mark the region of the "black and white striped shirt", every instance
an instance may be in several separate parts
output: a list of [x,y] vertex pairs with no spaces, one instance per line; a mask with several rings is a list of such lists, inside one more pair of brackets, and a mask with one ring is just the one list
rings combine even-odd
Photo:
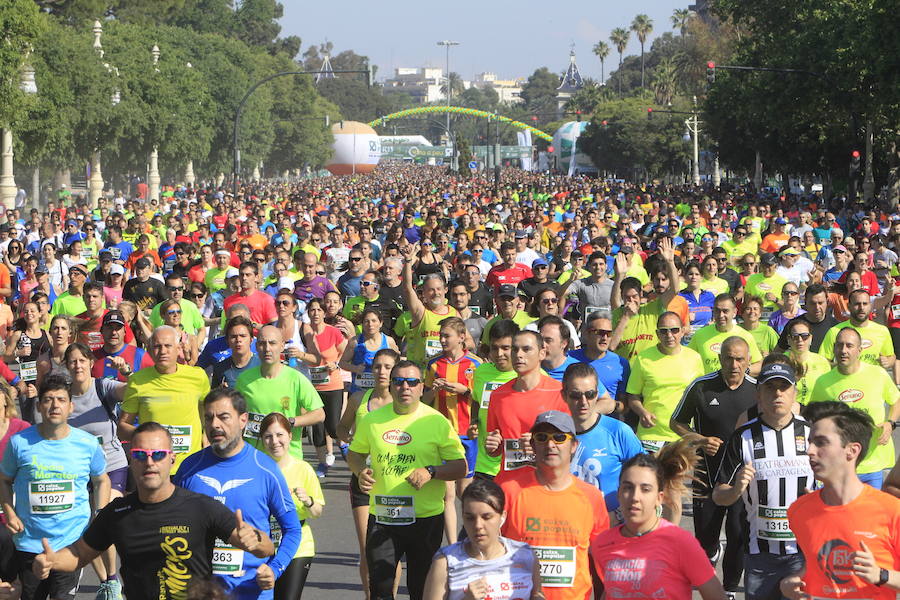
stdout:
[[719,483],[735,485],[736,475],[744,464],[751,463],[756,472],[755,478],[742,495],[749,523],[748,550],[750,554],[768,553],[781,555],[798,553],[796,540],[788,525],[787,508],[806,490],[814,487],[814,477],[807,454],[807,442],[810,430],[809,423],[795,416],[791,422],[779,430],[772,429],[757,417],[736,430],[728,442],[717,479]]

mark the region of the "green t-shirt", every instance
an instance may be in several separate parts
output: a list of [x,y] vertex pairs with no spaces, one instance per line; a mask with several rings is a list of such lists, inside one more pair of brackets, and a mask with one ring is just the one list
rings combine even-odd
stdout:
[[401,415],[396,413],[392,403],[368,413],[357,423],[350,450],[370,457],[375,483],[370,493],[370,513],[385,520],[387,524],[404,524],[404,519],[436,516],[444,511],[445,482],[437,479],[429,481],[420,489],[416,489],[406,481],[406,477],[417,468],[439,465],[446,461],[466,459],[459,437],[445,416],[421,402],[410,414]]
[[826,332],[819,350],[820,354],[830,361],[834,362],[834,345],[837,335],[843,328],[850,327],[854,329],[860,334],[862,341],[860,360],[865,363],[880,367],[880,356],[892,356],[894,352],[893,344],[889,329],[883,325],[868,320],[863,327],[855,326],[848,320],[835,325]]
[[781,291],[783,286],[787,283],[786,279],[776,273],[769,277],[765,277],[764,273],[756,273],[748,277],[746,281],[745,290],[745,295],[752,295],[760,297],[764,302],[761,319],[763,322],[767,323],[772,312],[777,309],[777,304],[766,299],[766,294],[771,293],[777,298],[781,297]]
[[[656,331],[658,318],[664,311],[659,297],[640,307],[638,314],[631,318],[625,327],[615,352],[624,358],[631,360],[636,355],[647,348],[655,346],[657,342]],[[622,316],[623,310],[621,306],[613,310],[613,327],[615,328]]]
[[[249,420],[244,433],[245,440],[257,447],[262,447],[258,437],[260,423],[267,414],[274,412],[279,412],[289,419],[323,407],[321,399],[313,385],[307,378],[295,369],[283,365],[278,374],[273,378],[262,377],[260,365],[240,373],[235,386],[246,398]],[[297,427],[292,430],[290,449],[291,454],[299,459],[303,459],[302,444],[302,436],[303,428]]]
[[[686,388],[693,380],[705,373],[701,357],[689,347],[681,347],[680,352],[673,355],[665,355],[655,345],[637,354],[631,361],[631,370],[626,389],[626,393],[641,396],[644,408],[656,417],[655,426],[648,428],[639,425],[637,432],[638,438],[643,442],[676,441],[681,437],[670,429],[669,424],[673,413],[681,399]],[[645,448],[656,451],[660,448],[645,444]]]
[[773,351],[777,345],[779,340],[779,335],[773,328],[766,324],[760,323],[754,330],[745,329],[742,325],[742,329],[749,332],[755,341],[761,354],[767,355]]
[[[196,305],[189,300],[183,298],[178,302],[182,311],[182,326],[185,332],[191,335],[196,335],[199,331],[205,327],[205,320]],[[163,320],[160,314],[161,302],[152,308],[149,320],[151,324],[154,328],[163,325]]]
[[719,356],[722,344],[727,338],[735,336],[742,338],[747,342],[750,349],[750,362],[755,363],[761,361],[762,357],[752,334],[741,327],[734,325],[728,332],[719,332],[714,324],[709,324],[697,331],[692,337],[688,347],[698,353],[703,361],[704,373],[710,373],[717,370],[721,367]]
[[74,296],[69,291],[65,291],[57,297],[52,306],[50,312],[51,315],[63,314],[71,316],[79,315],[87,310],[82,296]]
[[[796,401],[805,406],[809,402],[813,388],[820,377],[831,370],[831,365],[827,359],[817,353],[809,352],[806,359],[803,363],[805,370],[803,376],[798,378],[796,384]],[[799,361],[789,349],[786,353],[793,361]]]
[[490,475],[496,475],[499,471],[502,456],[493,457],[488,455],[484,447],[484,443],[488,433],[487,428],[487,418],[491,392],[505,383],[515,378],[517,373],[513,370],[505,371],[498,370],[493,363],[487,362],[476,367],[470,382],[471,397],[478,408],[477,414],[478,430],[478,449],[475,467],[475,471]]
[[892,468],[895,462],[894,444],[891,437],[885,445],[878,445],[878,439],[881,434],[880,425],[886,421],[885,404],[892,406],[897,402],[900,392],[887,372],[879,366],[861,363],[858,371],[849,375],[844,375],[836,368],[820,376],[817,380],[811,394],[809,402],[834,401],[841,401],[871,416],[876,426],[873,433],[868,454],[857,467],[857,472],[864,474]]
[[[537,320],[535,317],[531,317],[525,310],[518,310],[511,320],[515,323],[522,329],[527,325]],[[480,342],[485,345],[489,344],[489,336],[491,329],[496,322],[505,318],[503,316],[498,314],[491,318],[486,324],[481,337]]]
[[226,287],[225,274],[230,266],[220,270],[218,267],[213,267],[208,269],[204,277],[204,282],[209,292],[212,293],[223,289]]

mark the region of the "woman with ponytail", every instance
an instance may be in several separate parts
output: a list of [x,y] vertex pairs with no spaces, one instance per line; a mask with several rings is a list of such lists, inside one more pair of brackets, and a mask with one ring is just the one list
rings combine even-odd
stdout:
[[687,491],[683,480],[696,465],[699,458],[697,451],[703,444],[702,436],[692,434],[662,448],[656,455],[638,454],[623,464],[618,492],[622,524],[605,531],[595,538],[591,546],[591,555],[598,573],[604,584],[607,597],[650,598],[666,598],[670,600],[689,600],[692,596],[692,587],[696,587],[703,600],[722,600],[726,597],[724,589],[700,544],[691,533],[666,520],[663,505],[680,504],[682,497]]

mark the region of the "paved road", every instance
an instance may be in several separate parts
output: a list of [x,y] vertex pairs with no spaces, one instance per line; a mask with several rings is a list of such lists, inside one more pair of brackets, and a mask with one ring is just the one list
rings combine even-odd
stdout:
[[[317,554],[312,566],[304,593],[305,598],[314,600],[325,598],[329,600],[364,600],[364,595],[359,581],[357,543],[349,503],[349,471],[343,461],[339,458],[323,483],[326,505],[323,515],[312,524],[316,544]],[[80,590],[77,596],[77,600],[93,600],[97,589],[97,577],[89,567],[84,573]],[[693,533],[693,520],[689,517],[683,517],[681,526]],[[894,443],[900,448],[900,429],[894,432]],[[405,586],[401,583],[399,598],[407,598]],[[307,453],[306,459],[315,465],[315,456]],[[721,579],[721,565],[716,571]],[[695,592],[693,597],[699,599],[699,595]]]

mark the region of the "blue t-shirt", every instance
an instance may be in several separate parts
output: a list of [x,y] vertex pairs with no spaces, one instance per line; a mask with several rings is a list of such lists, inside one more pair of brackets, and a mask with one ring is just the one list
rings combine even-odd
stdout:
[[577,434],[578,444],[570,466],[572,473],[585,482],[599,489],[603,492],[608,512],[614,510],[619,506],[617,495],[622,464],[633,456],[644,452],[641,443],[627,424],[610,417],[601,415],[596,424],[585,432]]
[[[564,362],[558,368],[548,368],[547,364],[543,362],[542,367],[548,375],[558,381],[562,382],[563,376],[567,368],[572,364],[580,362],[570,356],[567,356]],[[601,389],[597,391],[601,396],[605,391],[605,389]],[[602,382],[599,387],[603,388]]]
[[117,244],[113,244],[110,242],[106,242],[104,248],[110,251],[114,261],[121,261],[126,262],[134,250],[132,244],[123,240]]
[[630,374],[630,366],[628,360],[611,351],[607,351],[603,357],[593,361],[587,358],[583,349],[570,351],[569,356],[580,362],[589,363],[597,373],[600,381],[613,399],[617,399],[620,391],[624,393]]
[[[233,352],[228,345],[227,339],[223,336],[210,340],[205,347],[198,358],[197,366],[206,369],[230,357]],[[251,340],[251,352],[256,354],[256,341],[255,338]]]
[[3,474],[13,480],[14,504],[17,515],[24,525],[24,531],[14,536],[16,548],[23,552],[39,553],[43,551],[42,538],[47,538],[53,548],[60,549],[76,542],[89,524],[91,510],[87,488],[90,478],[106,473],[106,460],[104,451],[96,437],[72,426],[67,437],[57,440],[47,440],[38,432],[38,426],[32,426],[11,437],[0,465]]
[[[682,292],[678,294],[687,301],[689,313],[689,323],[691,330],[691,335],[710,322],[712,314],[712,310],[716,295],[708,290],[702,290],[698,299],[691,292]],[[689,339],[681,342],[685,345],[690,341],[690,336],[685,336]]]
[[261,591],[256,582],[256,568],[266,561],[276,577],[280,576],[291,561],[300,544],[301,528],[289,487],[277,464],[268,456],[245,443],[239,453],[227,458],[220,458],[208,447],[191,455],[184,460],[174,478],[176,485],[213,497],[233,511],[240,508],[245,522],[270,535],[270,516],[274,516],[281,526],[282,539],[275,555],[268,560],[258,558],[249,553],[244,553],[241,576],[217,576],[227,591],[238,599],[273,599],[273,590]]

